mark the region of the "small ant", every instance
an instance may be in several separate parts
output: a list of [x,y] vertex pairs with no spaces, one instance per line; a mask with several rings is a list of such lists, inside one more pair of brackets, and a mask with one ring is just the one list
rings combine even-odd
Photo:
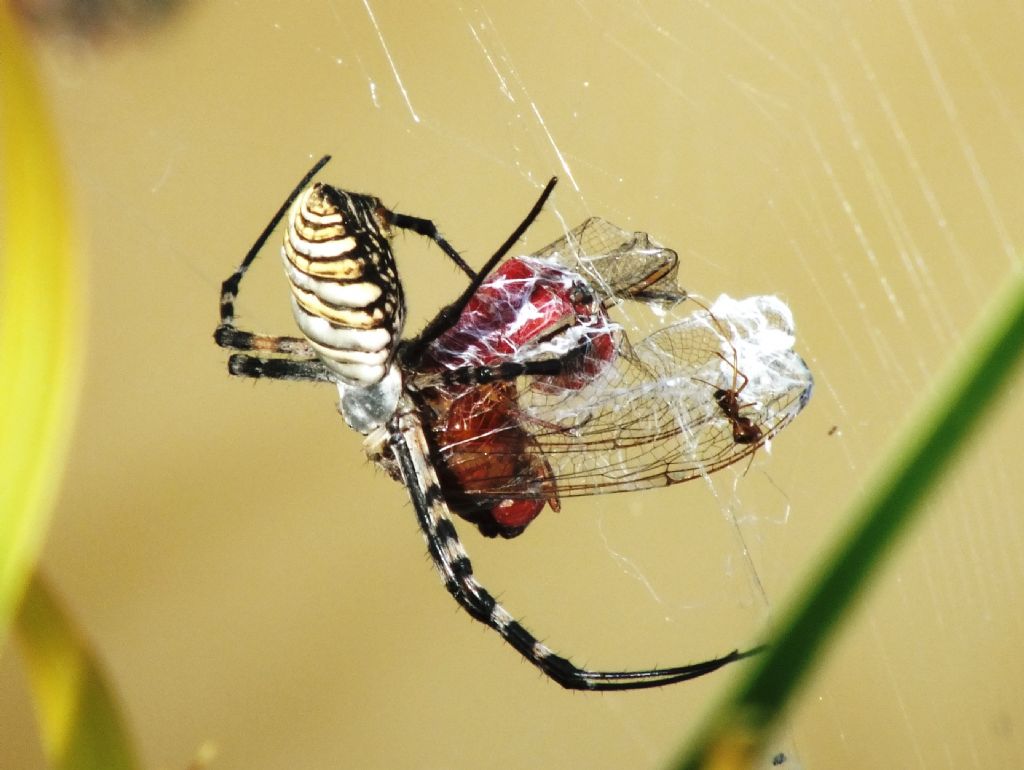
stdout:
[[[734,366],[733,386],[729,389],[716,389],[713,396],[719,407],[732,424],[733,441],[738,444],[754,444],[762,438],[763,433],[760,427],[749,417],[740,414],[738,410],[751,404],[740,404],[739,395],[748,384],[749,378]],[[737,375],[742,378],[743,384],[737,389]],[[726,360],[721,354],[717,353],[720,358]]]
[[[732,426],[732,435],[734,443],[743,445],[756,444],[763,438],[763,431],[752,418],[740,414],[740,410],[753,404],[740,402],[739,396],[749,383],[749,377],[739,370],[736,347],[728,336],[717,318],[706,305],[694,299],[707,312],[732,350],[732,363],[718,350],[714,354],[733,369],[732,384],[730,388],[716,388],[713,395],[714,400],[722,412],[729,420]],[[711,387],[716,387],[711,383],[701,380],[697,380]],[[738,383],[742,378],[742,384]]]

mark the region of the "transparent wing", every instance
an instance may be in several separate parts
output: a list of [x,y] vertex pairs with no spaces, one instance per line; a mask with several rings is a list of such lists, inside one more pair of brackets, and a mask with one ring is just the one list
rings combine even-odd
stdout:
[[685,298],[686,292],[677,285],[678,256],[675,251],[659,244],[646,233],[626,231],[603,219],[594,217],[587,220],[564,236],[532,255],[537,258],[549,260],[585,277],[596,291],[609,298],[627,298],[658,301],[678,301]]
[[[806,365],[793,349],[792,317],[784,302],[768,295],[736,301],[724,296],[708,309],[702,307],[684,318],[670,321],[637,342],[620,332],[615,356],[583,384],[576,377],[567,388],[558,377],[522,377],[509,392],[510,402],[498,409],[502,417],[489,423],[490,433],[475,441],[446,443],[443,431],[434,438],[448,467],[494,467],[494,475],[477,474],[468,493],[497,500],[591,495],[663,486],[701,477],[743,459],[765,445],[802,409],[811,396],[812,378]],[[723,406],[722,394],[734,395],[732,412]],[[748,426],[743,441],[737,440],[737,422]],[[544,470],[539,476],[522,471],[528,468]],[[751,425],[757,438],[749,438]],[[494,403],[485,405],[495,413]]]

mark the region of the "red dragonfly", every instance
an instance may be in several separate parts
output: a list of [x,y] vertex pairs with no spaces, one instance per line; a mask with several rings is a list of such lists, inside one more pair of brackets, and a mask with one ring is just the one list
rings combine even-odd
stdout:
[[[456,324],[425,348],[422,371],[433,374],[461,369],[474,372],[474,381],[427,386],[420,391],[429,416],[423,422],[431,427],[428,437],[435,448],[439,477],[452,511],[477,525],[484,535],[510,537],[520,534],[547,504],[558,511],[557,479],[526,426],[518,405],[519,392],[515,378],[480,381],[496,368],[529,359],[536,363],[545,352],[554,366],[550,375],[533,375],[529,386],[552,393],[582,388],[605,368],[615,356],[618,328],[612,324],[602,304],[580,277],[556,264],[516,257],[502,264],[470,299]],[[518,485],[523,497],[493,497],[497,486]]]
[[[686,294],[676,286],[677,254],[653,242],[645,233],[629,233],[596,217],[534,255],[507,260],[476,290],[455,324],[426,347],[412,385],[420,397],[437,470],[449,507],[489,536],[515,537],[547,506],[559,511],[561,497],[597,494],[661,486],[700,477],[754,454],[805,406],[813,387],[810,372],[792,348],[792,320],[786,306],[771,296],[738,301],[721,297],[712,308],[691,297],[692,314],[679,316]],[[638,302],[661,310],[654,333],[637,340],[609,315],[617,307],[629,318],[630,306]],[[475,379],[461,380],[449,375],[457,370],[475,371]],[[544,361],[555,374],[542,374]],[[514,377],[526,367],[531,375]],[[501,378],[492,373],[504,366]],[[450,376],[440,383],[439,372]]]

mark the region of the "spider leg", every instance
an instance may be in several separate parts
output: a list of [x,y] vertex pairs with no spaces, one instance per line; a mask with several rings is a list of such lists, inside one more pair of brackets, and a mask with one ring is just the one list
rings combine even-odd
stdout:
[[313,355],[313,350],[305,341],[297,337],[273,337],[244,331],[234,326],[234,302],[238,297],[243,278],[275,228],[288,213],[288,209],[313,177],[332,159],[327,155],[317,161],[294,187],[283,204],[274,214],[239,265],[220,286],[220,322],[212,336],[218,345],[235,350],[257,350],[262,352],[301,356],[307,358]]
[[441,309],[418,336],[405,345],[402,352],[403,360],[408,367],[414,368],[420,361],[424,352],[431,342],[454,326],[458,321],[466,305],[491,273],[536,219],[553,190],[557,181],[557,177],[552,177],[527,215],[508,238],[489,259],[458,298],[452,303]]
[[242,354],[235,354],[229,357],[228,370],[231,375],[256,379],[262,378],[282,380],[333,383],[337,381],[325,364],[320,359],[263,358]]
[[214,333],[214,339],[219,346],[229,349],[279,355],[283,358],[266,359],[249,356],[232,356],[229,362],[229,373],[249,377],[269,377],[281,379],[323,380],[313,348],[303,339],[295,337],[263,335],[239,329],[235,326],[234,307],[244,275],[296,198],[329,160],[331,156],[324,156],[310,169],[293,189],[255,241],[236,270],[223,282],[219,302],[220,321]]
[[336,382],[330,371],[315,354],[314,350],[305,340],[293,337],[261,335],[238,329],[229,325],[221,324],[215,332],[214,339],[221,347],[241,351],[276,354],[273,358],[238,353],[229,357],[228,370],[231,375],[257,379],[264,378],[298,381]]
[[303,338],[284,336],[263,335],[239,329],[230,324],[220,324],[215,331],[214,337],[215,341],[219,346],[227,349],[272,354],[277,354],[307,358],[315,357],[315,352],[311,345]]
[[411,386],[415,389],[440,386],[471,386],[503,381],[508,381],[527,376],[542,376],[553,377],[564,374],[586,357],[591,347],[589,340],[573,348],[560,357],[528,361],[512,361],[490,366],[465,366],[443,371],[418,374],[411,373]]
[[682,666],[634,671],[593,671],[577,667],[566,658],[556,654],[519,623],[475,578],[472,565],[455,529],[433,468],[428,459],[426,439],[416,415],[408,413],[394,418],[389,426],[391,450],[410,493],[420,527],[427,543],[428,551],[448,591],[468,614],[493,630],[544,674],[566,689],[599,691],[653,688],[698,677],[759,652],[763,647],[741,652],[737,650],[712,660]]
[[586,351],[586,347],[582,346],[563,357],[543,360],[523,362],[507,362],[492,367],[486,366],[469,366],[443,372],[442,377],[445,384],[460,385],[473,385],[512,380],[524,376],[555,376],[565,373],[569,366],[582,358]]
[[396,212],[388,211],[391,224],[396,227],[409,230],[419,235],[429,238],[472,280],[477,277],[477,273],[465,262],[461,256],[440,233],[433,221]]
[[[310,169],[293,189],[274,215],[246,254],[239,266],[231,276],[223,282],[220,298],[220,324],[218,331],[224,326],[234,329],[234,302],[237,296],[242,278],[261,250],[292,204],[313,178],[326,164],[332,156],[325,155]],[[219,339],[217,344],[222,344]]]

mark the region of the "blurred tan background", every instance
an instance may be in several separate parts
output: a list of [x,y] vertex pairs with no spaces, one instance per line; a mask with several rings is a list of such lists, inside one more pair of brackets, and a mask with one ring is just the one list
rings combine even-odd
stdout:
[[[550,645],[587,665],[610,668],[682,663],[752,644],[829,541],[887,441],[933,383],[983,306],[1019,262],[1024,233],[1024,5],[1008,2],[784,3],[364,3],[342,0],[303,4],[197,2],[145,37],[90,45],[58,37],[40,41],[39,54],[89,249],[86,384],[71,462],[43,565],[110,667],[150,768],[183,768],[205,741],[218,746],[215,768],[657,767],[738,671],[659,691],[601,696],[566,693],[539,676],[493,634],[459,613],[431,570],[404,491],[364,461],[359,440],[335,413],[332,388],[232,380],[212,339],[219,287],[314,156],[335,155],[323,176],[342,187],[376,194],[402,212],[433,218],[472,264],[479,264],[526,212],[544,178],[559,173],[561,186],[521,250],[537,249],[590,214],[648,232],[681,253],[681,284],[702,295],[776,293],[789,301],[818,388],[808,408],[751,467],[660,492],[571,501],[513,542],[489,542],[462,528],[481,579]],[[1020,404],[1019,382],[838,640],[777,743],[792,768],[990,768],[1020,766],[1024,757]],[[18,657],[0,658],[0,769],[43,767]],[[417,238],[401,235],[395,245],[412,308],[411,331],[461,288],[460,274]],[[292,333],[275,239],[239,302],[242,322],[260,330]]]

